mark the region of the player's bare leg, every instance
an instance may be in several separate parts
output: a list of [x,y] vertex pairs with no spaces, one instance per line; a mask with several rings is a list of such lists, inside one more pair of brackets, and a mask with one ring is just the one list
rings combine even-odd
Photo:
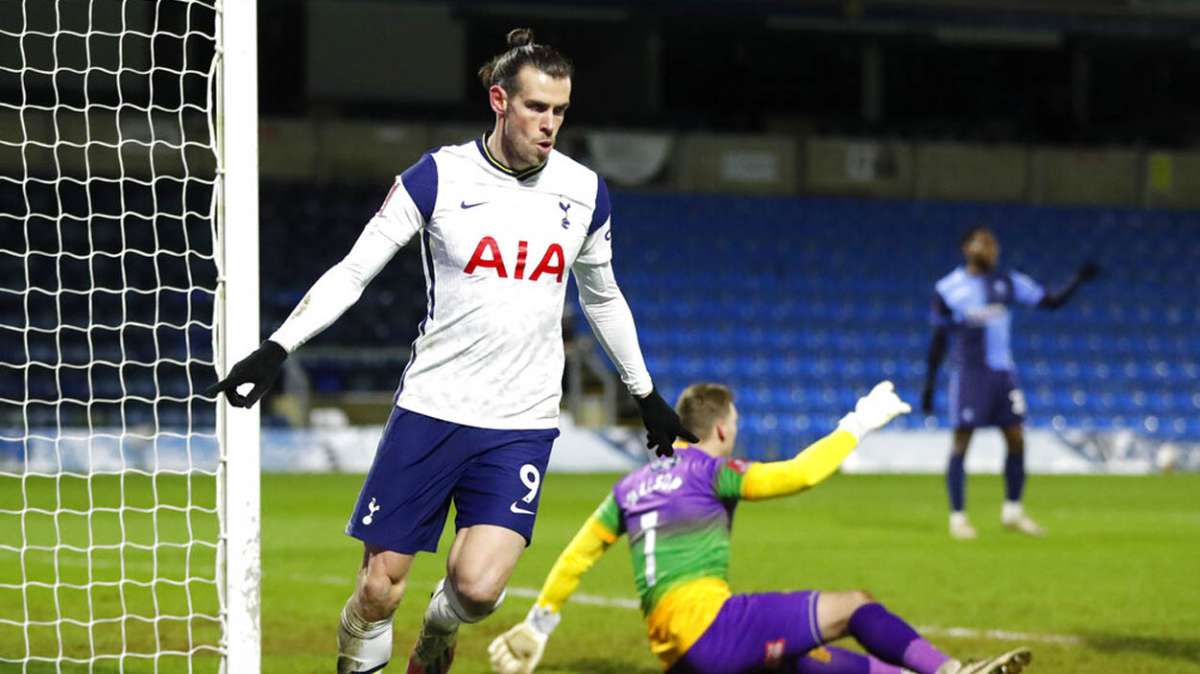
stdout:
[[448,670],[453,659],[457,630],[461,624],[479,622],[496,610],[504,600],[504,589],[518,560],[525,549],[525,540],[521,535],[509,529],[491,525],[477,525],[459,530],[451,549],[447,563],[447,576],[437,586],[426,610],[424,623],[408,664],[408,674],[442,674]]
[[822,639],[827,642],[850,635],[872,655],[885,662],[921,674],[1017,674],[1031,661],[1031,653],[1026,649],[1018,649],[984,661],[965,663],[947,656],[922,637],[905,621],[887,610],[865,591],[823,592],[818,597],[816,610],[817,624]]
[[403,596],[406,578],[414,556],[386,550],[365,544],[355,591],[347,601],[341,615],[338,633],[338,653],[337,674],[365,674],[381,670],[390,660],[393,639],[392,630],[392,617]]
[[961,540],[969,540],[977,537],[976,531],[967,518],[965,508],[965,495],[966,485],[965,462],[967,452],[973,433],[973,427],[959,427],[954,429],[951,453],[946,474],[946,483],[951,509],[949,521],[949,530],[952,537]]
[[1002,508],[1002,524],[1008,528],[1032,536],[1045,536],[1045,530],[1028,516],[1023,509],[1022,498],[1025,480],[1023,427],[1019,424],[1013,424],[1002,429],[1007,446],[1007,453],[1004,472],[1005,482],[1005,501]]

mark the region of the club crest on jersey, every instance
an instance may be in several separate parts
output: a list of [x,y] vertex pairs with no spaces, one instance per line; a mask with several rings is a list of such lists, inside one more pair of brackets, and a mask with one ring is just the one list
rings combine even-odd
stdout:
[[568,218],[568,214],[571,204],[562,202],[559,202],[559,206],[563,213],[563,218],[561,224],[564,229],[570,229],[571,224]]
[[[537,281],[543,274],[553,275],[557,283],[562,283],[565,270],[565,256],[562,246],[557,243],[550,244],[533,271],[526,276],[526,266],[528,254],[528,242],[523,240],[518,242],[517,256],[512,278],[519,280]],[[493,237],[485,236],[478,243],[473,254],[464,269],[465,274],[475,274],[477,270],[490,269],[500,278],[509,278],[508,270],[499,245]]]

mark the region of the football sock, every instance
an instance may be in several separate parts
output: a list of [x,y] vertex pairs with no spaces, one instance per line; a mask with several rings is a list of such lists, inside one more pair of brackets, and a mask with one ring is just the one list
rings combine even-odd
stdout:
[[962,512],[965,507],[965,455],[952,453],[948,465],[946,475],[946,483],[950,501],[951,511],[956,512]]
[[425,613],[425,623],[427,627],[444,633],[453,632],[463,623],[475,623],[481,621],[496,610],[503,602],[506,596],[506,591],[502,593],[498,600],[486,610],[481,612],[469,610],[455,590],[452,583],[443,578],[439,583],[433,594]]
[[903,669],[883,662],[871,656],[832,646],[825,646],[814,650],[796,661],[795,674],[902,674]]
[[338,674],[362,673],[377,671],[389,661],[392,649],[393,633],[391,617],[377,621],[366,621],[359,613],[357,603],[352,596],[345,604],[341,613],[338,631]]
[[1006,457],[1004,470],[1006,502],[1017,502],[1021,501],[1023,489],[1026,479],[1024,453],[1009,453]]
[[949,659],[923,638],[910,626],[899,617],[889,612],[880,603],[869,603],[857,609],[850,617],[849,632],[868,652],[886,662],[896,665],[901,665],[920,674],[936,674],[938,668]]

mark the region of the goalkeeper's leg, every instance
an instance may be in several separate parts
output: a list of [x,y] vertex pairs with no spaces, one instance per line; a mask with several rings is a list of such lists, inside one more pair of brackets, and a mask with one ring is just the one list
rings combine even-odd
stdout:
[[826,642],[851,635],[872,655],[887,663],[903,667],[919,674],[961,674],[968,672],[975,674],[1018,674],[1030,660],[1029,650],[1021,648],[984,662],[966,665],[947,656],[922,637],[908,623],[885,608],[865,591],[821,593],[817,601],[816,616],[821,639]]
[[389,661],[392,649],[392,616],[403,595],[406,577],[414,556],[385,550],[367,544],[364,550],[363,561],[358,577],[356,589],[343,608],[339,622],[337,674],[365,674],[381,670]]
[[883,662],[871,656],[832,646],[825,646],[814,649],[804,656],[796,660],[794,667],[790,670],[796,674],[911,674],[906,670]]

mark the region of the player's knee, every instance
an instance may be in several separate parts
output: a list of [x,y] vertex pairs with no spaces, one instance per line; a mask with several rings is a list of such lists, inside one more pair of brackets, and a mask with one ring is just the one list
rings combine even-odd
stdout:
[[462,606],[467,617],[475,619],[482,619],[491,613],[499,606],[504,594],[504,585],[486,576],[456,578],[453,586],[455,596]]
[[848,605],[848,612],[852,613],[863,606],[872,603],[876,603],[876,600],[870,592],[863,590],[856,590],[848,593],[847,601]]
[[406,584],[405,579],[392,579],[385,573],[376,573],[366,572],[359,583],[359,597],[365,612],[369,613],[371,619],[379,619],[390,616],[402,599]]

